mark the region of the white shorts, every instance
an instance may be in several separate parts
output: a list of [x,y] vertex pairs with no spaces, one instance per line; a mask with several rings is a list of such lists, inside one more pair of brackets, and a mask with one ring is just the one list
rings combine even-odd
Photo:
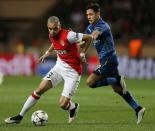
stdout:
[[54,87],[63,80],[64,80],[64,87],[61,95],[67,97],[67,98],[71,98],[75,92],[79,84],[81,76],[71,67],[65,63],[59,62],[57,62],[55,66],[51,69],[43,79],[48,80],[50,80],[52,82],[52,86]]

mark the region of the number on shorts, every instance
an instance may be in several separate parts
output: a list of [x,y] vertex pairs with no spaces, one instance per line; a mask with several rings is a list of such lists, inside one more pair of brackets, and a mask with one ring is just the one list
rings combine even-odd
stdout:
[[50,72],[49,73],[47,76],[47,78],[50,78],[53,74],[54,73]]

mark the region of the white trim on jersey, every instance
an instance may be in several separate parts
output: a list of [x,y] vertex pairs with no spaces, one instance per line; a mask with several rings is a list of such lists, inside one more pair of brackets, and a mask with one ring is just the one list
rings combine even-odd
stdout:
[[83,34],[82,33],[78,33],[71,31],[70,31],[67,36],[67,38],[69,42],[69,43],[73,43],[80,42],[82,40],[83,36]]

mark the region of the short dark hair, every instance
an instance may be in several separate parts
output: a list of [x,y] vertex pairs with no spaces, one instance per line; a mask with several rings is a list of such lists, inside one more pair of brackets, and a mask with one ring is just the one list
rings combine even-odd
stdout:
[[93,11],[95,12],[99,12],[100,10],[100,5],[97,3],[89,3],[86,8],[86,10],[91,9],[95,10]]

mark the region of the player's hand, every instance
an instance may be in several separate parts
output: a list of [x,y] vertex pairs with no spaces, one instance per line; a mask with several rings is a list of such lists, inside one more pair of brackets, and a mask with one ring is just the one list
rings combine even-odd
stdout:
[[78,44],[79,47],[82,48],[85,46],[85,41],[80,41]]
[[80,53],[80,59],[82,64],[87,64],[87,61],[84,53]]
[[46,53],[39,58],[38,63],[44,63],[45,62],[45,58],[51,54],[47,51],[48,52],[44,52]]
[[45,61],[45,57],[46,59],[45,55],[44,55],[40,57],[38,61],[38,63],[44,63]]

